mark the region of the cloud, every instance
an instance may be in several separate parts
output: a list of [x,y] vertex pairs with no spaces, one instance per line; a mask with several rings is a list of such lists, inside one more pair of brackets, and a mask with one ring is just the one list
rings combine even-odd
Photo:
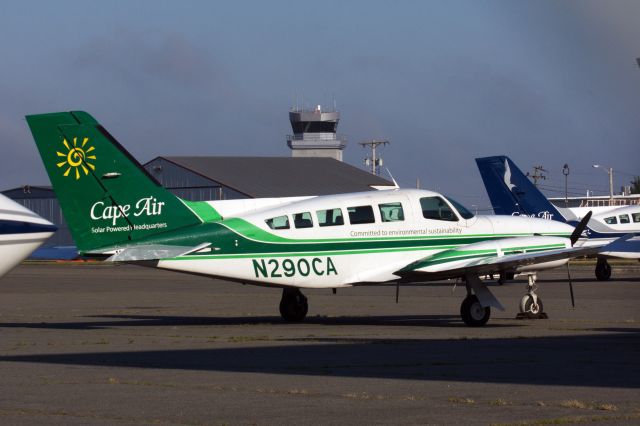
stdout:
[[130,85],[136,85],[149,79],[164,84],[174,84],[184,87],[195,88],[223,78],[225,74],[220,64],[215,62],[207,49],[197,45],[180,34],[171,33],[147,35],[128,30],[121,30],[108,37],[104,36],[91,39],[71,53],[73,68],[115,76]]

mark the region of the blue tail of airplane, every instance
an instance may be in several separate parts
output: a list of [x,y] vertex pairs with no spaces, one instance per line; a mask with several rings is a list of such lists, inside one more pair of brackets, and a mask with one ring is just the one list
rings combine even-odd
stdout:
[[509,158],[505,156],[495,156],[475,159],[495,213],[501,215],[523,215],[555,220],[565,222],[566,220],[554,205],[550,203],[547,199]]

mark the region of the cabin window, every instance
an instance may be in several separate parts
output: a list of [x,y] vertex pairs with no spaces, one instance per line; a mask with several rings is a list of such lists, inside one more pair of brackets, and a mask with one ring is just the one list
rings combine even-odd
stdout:
[[626,214],[622,215],[617,216],[619,217],[620,224],[626,224],[630,223],[630,219],[628,215]]
[[344,220],[341,209],[336,208],[334,209],[322,210],[315,212],[318,220],[318,226],[322,227],[344,225]]
[[633,222],[636,223],[640,223],[640,213],[632,213]]
[[313,227],[312,216],[311,218],[311,213],[307,212],[302,212],[304,213],[298,213],[293,215],[293,220],[295,228],[299,229],[304,228],[309,228]]
[[443,199],[439,197],[424,197],[420,199],[423,216],[424,218],[429,219],[452,221],[458,221],[457,217],[453,211]]
[[374,213],[372,206],[356,206],[347,208],[351,225],[358,224],[364,224],[375,223]]
[[395,203],[391,203],[379,204],[380,215],[383,222],[387,222],[404,221],[404,215],[402,205],[399,201]]
[[606,224],[617,224],[617,218],[614,216],[606,218],[604,220]]
[[289,221],[288,216],[284,215],[283,216],[273,217],[275,218],[266,219],[265,222],[269,227],[270,228],[276,230],[286,229],[290,229]]

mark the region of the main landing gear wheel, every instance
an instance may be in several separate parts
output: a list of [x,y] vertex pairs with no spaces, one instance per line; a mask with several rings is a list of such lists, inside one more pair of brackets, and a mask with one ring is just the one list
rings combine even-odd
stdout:
[[280,313],[283,319],[288,322],[300,322],[305,318],[308,311],[308,307],[307,298],[297,289],[283,289],[282,298],[279,307]]
[[460,308],[460,313],[464,323],[469,326],[482,326],[486,324],[490,317],[490,307],[482,307],[478,299],[475,295],[468,295],[463,301]]
[[598,258],[595,270],[595,274],[598,281],[606,281],[610,279],[612,271],[612,269],[606,259],[602,258]]

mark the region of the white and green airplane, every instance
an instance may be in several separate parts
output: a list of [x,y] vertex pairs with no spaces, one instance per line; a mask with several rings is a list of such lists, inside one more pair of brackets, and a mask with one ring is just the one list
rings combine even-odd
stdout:
[[130,263],[219,278],[243,283],[282,288],[280,312],[285,321],[302,321],[306,315],[309,304],[299,289],[334,289],[359,285],[399,284],[462,278],[468,293],[459,310],[463,320],[469,326],[483,325],[489,320],[491,307],[504,309],[480,277],[495,273],[529,273],[527,292],[520,305],[521,312],[535,314],[542,310],[542,301],[534,291],[535,271],[565,264],[569,258],[593,253],[597,248],[573,247],[584,226],[584,221],[576,229],[564,223],[528,217],[476,216],[452,199],[431,191],[408,189],[396,189],[324,196],[192,202],[180,199],[158,184],[122,146],[89,114],[77,111],[26,116],[28,123],[79,251],[85,255],[107,256],[109,261]]

